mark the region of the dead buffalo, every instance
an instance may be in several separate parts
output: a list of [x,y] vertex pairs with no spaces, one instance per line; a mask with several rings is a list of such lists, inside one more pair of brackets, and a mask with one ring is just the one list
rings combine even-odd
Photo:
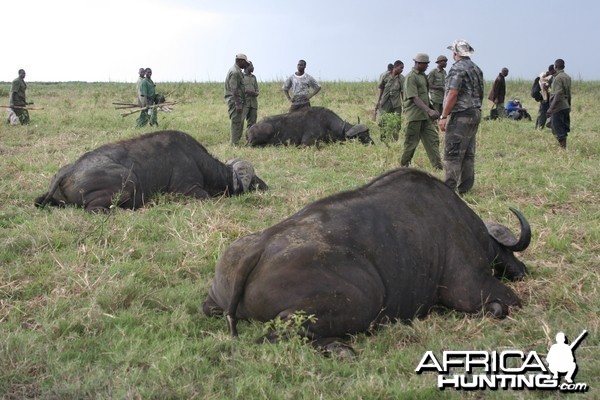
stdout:
[[130,209],[142,207],[156,193],[177,193],[201,199],[224,195],[235,195],[256,189],[267,190],[267,185],[255,175],[253,166],[247,161],[233,159],[224,164],[209,154],[203,146],[188,134],[177,131],[159,131],[128,140],[107,144],[85,154],[74,163],[63,166],[53,178],[47,193],[35,199],[35,205],[42,208],[46,205],[60,206],[71,204],[82,206],[88,211],[108,211],[112,205]]
[[[226,314],[231,335],[237,335],[236,323],[240,319],[268,321],[278,317],[284,320],[300,310],[317,318],[305,324],[299,333],[318,347],[340,348],[337,339],[368,330],[384,321],[407,320],[426,315],[436,305],[468,313],[483,311],[499,318],[507,316],[509,306],[520,306],[521,302],[515,292],[497,278],[502,276],[512,280],[521,279],[526,273],[526,267],[512,252],[527,249],[531,236],[529,224],[518,211],[511,209],[520,221],[521,233],[518,240],[506,227],[496,223],[485,223],[443,182],[423,172],[411,169],[399,169],[387,173],[356,190],[339,193],[312,203],[290,217],[264,231],[240,238],[231,244],[217,262],[214,279],[202,308],[206,315]],[[277,340],[277,333],[271,332],[262,339],[271,341]]]
[[266,117],[247,130],[247,145],[252,146],[281,145],[311,146],[321,142],[326,143],[357,138],[361,143],[368,144],[373,143],[369,135],[369,128],[363,124],[353,125],[346,122],[331,110],[321,107],[307,107],[299,110],[284,114]]

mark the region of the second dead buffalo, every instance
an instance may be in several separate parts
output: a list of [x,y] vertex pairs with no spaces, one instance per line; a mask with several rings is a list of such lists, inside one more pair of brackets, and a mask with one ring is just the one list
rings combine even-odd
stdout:
[[320,142],[325,143],[355,139],[365,144],[372,144],[373,142],[369,135],[369,128],[362,124],[353,125],[345,121],[331,110],[323,107],[309,107],[289,113],[266,117],[248,129],[247,134],[247,145],[252,146],[281,145],[311,146]]
[[52,179],[48,192],[36,198],[35,205],[42,208],[46,205],[61,206],[71,204],[84,207],[86,211],[107,211],[114,206],[131,209],[142,207],[156,193],[177,193],[201,199],[225,195],[236,195],[257,189],[266,190],[267,186],[255,173],[252,165],[247,161],[236,159],[223,163],[212,156],[201,144],[188,134],[177,131],[159,131],[131,139],[107,144],[85,154],[73,163],[63,166]]

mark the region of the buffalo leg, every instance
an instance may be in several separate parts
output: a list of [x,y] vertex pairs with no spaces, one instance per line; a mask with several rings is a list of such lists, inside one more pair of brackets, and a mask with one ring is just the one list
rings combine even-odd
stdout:
[[200,186],[196,184],[191,184],[190,186],[171,189],[173,193],[180,193],[187,196],[202,200],[210,198],[210,194]]
[[113,204],[113,193],[105,191],[99,191],[92,194],[87,195],[84,199],[84,210],[91,212],[108,212]]
[[462,312],[471,313],[476,313],[482,311],[488,313],[497,318],[505,318],[508,314],[508,306],[516,306],[520,307],[521,303],[514,291],[492,276],[488,275],[479,274],[469,279],[464,279],[461,281],[450,282],[446,287],[440,289],[440,303],[445,306]]

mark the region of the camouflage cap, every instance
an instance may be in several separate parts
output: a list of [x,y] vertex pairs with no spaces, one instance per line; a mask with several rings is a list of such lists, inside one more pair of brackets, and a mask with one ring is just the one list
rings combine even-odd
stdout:
[[235,57],[236,59],[240,59],[246,61],[248,61],[248,59],[246,55],[242,53],[238,53]]
[[451,45],[446,48],[448,49],[462,57],[467,57],[473,54],[474,53],[474,49],[473,48],[469,43],[464,40],[455,40]]
[[448,61],[447,57],[443,55],[441,55],[437,57],[436,62],[437,63],[444,61]]

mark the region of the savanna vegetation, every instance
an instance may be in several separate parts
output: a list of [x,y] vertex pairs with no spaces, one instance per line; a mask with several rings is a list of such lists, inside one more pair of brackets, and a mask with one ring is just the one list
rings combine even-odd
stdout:
[[[520,296],[525,306],[503,320],[440,311],[410,324],[385,324],[373,335],[358,334],[349,341],[359,355],[353,359],[324,356],[294,338],[278,344],[254,344],[266,325],[241,321],[237,340],[229,337],[224,319],[205,317],[199,309],[212,279],[217,258],[235,238],[266,228],[320,197],[359,186],[399,164],[402,142],[380,141],[380,128],[369,118],[376,98],[375,82],[327,82],[312,104],[329,107],[350,122],[369,123],[376,145],[364,146],[353,142],[308,148],[233,148],[228,145],[228,120],[220,83],[158,83],[157,90],[178,101],[173,112],[159,114],[160,128],[182,130],[200,140],[218,159],[243,158],[252,161],[259,176],[269,184],[270,191],[201,202],[179,196],[157,196],[148,206],[135,212],[117,209],[108,214],[90,214],[76,208],[35,209],[32,199],[45,192],[53,174],[63,165],[102,144],[150,132],[152,128],[134,129],[136,115],[122,117],[111,103],[134,101],[135,85],[122,83],[29,83],[28,98],[44,111],[31,111],[31,125],[16,127],[0,124],[0,399],[85,399],[317,399],[562,398],[553,391],[438,391],[436,374],[413,372],[426,351],[519,349],[545,355],[559,330],[572,340],[585,328],[590,333],[575,353],[579,368],[575,381],[588,383],[590,390],[580,397],[599,398],[600,252],[600,155],[599,82],[575,82],[573,86],[572,130],[566,151],[561,150],[549,130],[535,130],[531,121],[482,121],[478,135],[475,189],[463,198],[478,215],[518,229],[518,223],[507,207],[519,208],[531,223],[534,237],[529,248],[518,257],[528,265],[530,275],[523,281],[509,284]],[[288,106],[277,82],[262,82],[258,117],[285,112]],[[538,105],[528,97],[530,82],[507,81],[508,96],[519,95],[535,117]],[[442,178],[429,164],[422,146],[418,147],[413,166]],[[0,84],[0,98],[7,99],[9,83]]]

